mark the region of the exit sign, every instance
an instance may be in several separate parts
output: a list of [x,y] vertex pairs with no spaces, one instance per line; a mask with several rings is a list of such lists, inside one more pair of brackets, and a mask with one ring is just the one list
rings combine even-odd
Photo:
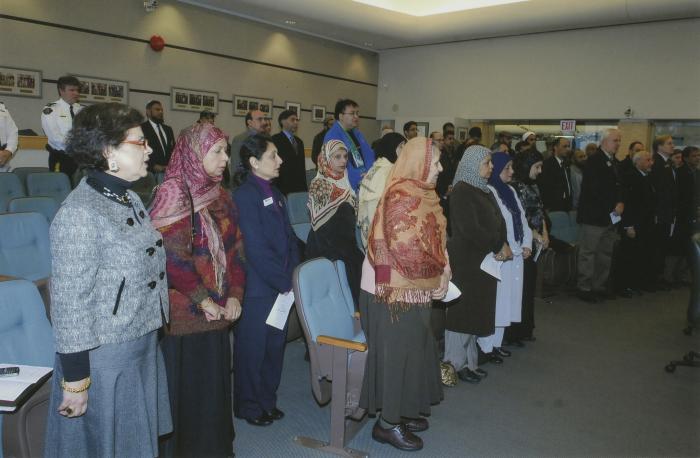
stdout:
[[560,130],[565,134],[572,134],[575,132],[576,122],[575,120],[561,120],[560,123]]

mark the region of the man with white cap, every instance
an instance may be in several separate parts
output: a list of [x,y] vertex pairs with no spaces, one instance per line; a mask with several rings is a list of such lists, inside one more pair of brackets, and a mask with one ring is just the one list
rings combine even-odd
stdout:
[[537,151],[536,144],[536,133],[531,131],[528,131],[522,135],[522,141],[526,143],[526,146],[523,148],[529,150]]

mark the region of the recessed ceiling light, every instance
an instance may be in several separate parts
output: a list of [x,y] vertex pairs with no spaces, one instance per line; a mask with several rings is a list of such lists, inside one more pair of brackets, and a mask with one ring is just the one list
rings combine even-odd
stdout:
[[371,47],[373,47],[373,43],[369,42],[364,42],[364,46]]
[[290,25],[294,25],[298,22],[295,20],[284,20],[285,24]]
[[460,11],[521,2],[530,0],[431,0],[430,2],[423,0],[354,0],[352,1],[396,12],[414,16],[427,16]]

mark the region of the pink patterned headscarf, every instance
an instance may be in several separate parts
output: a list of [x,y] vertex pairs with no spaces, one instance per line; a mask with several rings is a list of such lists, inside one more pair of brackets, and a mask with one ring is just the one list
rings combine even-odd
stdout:
[[227,137],[217,126],[206,123],[199,123],[181,131],[166,170],[164,182],[157,189],[150,213],[153,226],[157,229],[174,223],[190,216],[192,211],[200,214],[202,228],[207,237],[219,288],[223,285],[223,278],[226,268],[226,261],[223,243],[219,230],[209,214],[207,207],[220,196],[220,182],[224,176],[212,177],[207,174],[203,165],[203,159],[211,147],[218,141]]

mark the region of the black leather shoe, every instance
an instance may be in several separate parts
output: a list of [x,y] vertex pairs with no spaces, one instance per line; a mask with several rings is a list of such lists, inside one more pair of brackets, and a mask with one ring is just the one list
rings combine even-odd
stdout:
[[273,420],[280,420],[285,416],[284,412],[278,409],[279,408],[275,408],[270,411],[266,411],[265,414]]
[[421,432],[427,430],[429,426],[428,420],[424,418],[418,418],[414,419],[402,418],[407,428],[410,432]]
[[504,360],[493,351],[492,352],[487,354],[489,363],[498,364],[502,364]]
[[457,373],[459,379],[465,382],[471,383],[475,384],[481,382],[481,377],[477,374],[469,369],[465,367]]
[[597,303],[598,299],[596,295],[591,291],[587,291],[579,290],[576,294],[578,298],[585,302],[592,303]]
[[477,374],[480,378],[484,378],[488,376],[488,372],[480,368],[478,368],[473,371],[473,372]]
[[414,451],[421,450],[423,447],[422,439],[409,431],[406,425],[401,423],[391,428],[383,428],[380,424],[379,418],[372,429],[372,438],[376,441],[382,443],[387,443],[398,449],[406,451]]
[[509,357],[513,354],[508,350],[504,349],[501,347],[494,347],[494,348],[493,352],[499,356],[502,357]]
[[251,425],[256,426],[268,426],[273,423],[273,419],[264,412],[258,417],[256,418],[248,418],[236,415],[236,418],[246,419],[244,420]]

